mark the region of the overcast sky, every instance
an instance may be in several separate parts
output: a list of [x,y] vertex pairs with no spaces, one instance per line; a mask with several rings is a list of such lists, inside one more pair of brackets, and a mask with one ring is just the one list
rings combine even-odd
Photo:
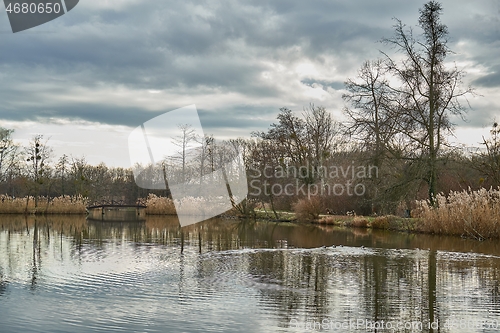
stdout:
[[[394,16],[410,26],[417,26],[418,10],[425,2],[396,0],[320,1],[287,0],[253,1],[224,1],[82,0],[71,12],[51,22],[16,34],[12,33],[4,7],[0,12],[0,126],[15,129],[15,139],[24,143],[37,133],[44,134],[55,151],[55,159],[64,153],[78,157],[85,156],[89,162],[128,166],[127,137],[132,130],[146,121],[165,112],[196,103],[204,131],[217,137],[249,137],[252,131],[266,129],[274,120],[281,107],[287,107],[299,113],[311,103],[324,106],[340,121],[344,104],[341,98],[344,80],[354,76],[364,60],[380,58],[379,50],[393,52],[378,41],[393,34]],[[472,108],[467,115],[467,123],[457,119],[457,141],[476,145],[487,132],[494,118],[500,120],[500,2],[496,0],[467,1],[447,0],[442,2],[444,11],[442,21],[449,26],[450,38],[449,46],[456,53],[448,58],[467,73],[463,84],[472,84],[480,95],[469,99]]]

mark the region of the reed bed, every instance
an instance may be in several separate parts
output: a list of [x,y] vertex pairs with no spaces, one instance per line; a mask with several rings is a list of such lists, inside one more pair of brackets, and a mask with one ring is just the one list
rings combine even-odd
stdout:
[[5,195],[0,195],[0,214],[85,214],[86,212],[87,199],[81,196],[69,197],[71,196],[62,196],[53,198],[41,197],[38,198],[38,204],[35,208],[35,198],[31,196],[30,197],[18,198],[12,197]]
[[176,211],[174,203],[170,198],[165,197],[161,197],[154,194],[149,194],[146,200],[146,204],[147,208],[145,210],[146,214],[151,215],[176,215]]
[[[160,197],[153,194],[149,194],[146,200],[146,214],[151,215],[177,215],[176,207],[180,207],[179,213],[183,215],[200,216],[215,216],[220,214],[229,203],[229,199],[225,197],[212,197],[208,198],[192,197],[186,197],[175,201],[166,197]],[[225,212],[225,215],[237,215],[237,209],[233,208]]]
[[442,194],[436,195],[437,207],[432,207],[427,200],[418,201],[416,213],[421,220],[419,230],[425,232],[439,234],[460,235],[460,236],[473,238],[481,240],[491,238],[500,238],[500,188],[486,190],[484,188],[476,191],[466,190],[459,192],[451,192],[447,197]]
[[374,218],[371,222],[370,226],[374,229],[389,229],[390,225],[390,220],[389,216],[381,216]]
[[355,216],[351,221],[347,223],[348,226],[356,228],[367,228],[369,224],[369,222],[367,218],[360,216]]

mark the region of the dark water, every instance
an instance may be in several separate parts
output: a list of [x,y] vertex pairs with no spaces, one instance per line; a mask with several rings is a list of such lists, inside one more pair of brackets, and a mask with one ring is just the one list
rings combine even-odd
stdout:
[[481,242],[453,238],[351,229],[328,228],[310,225],[260,223],[214,220],[181,229],[175,219],[150,218],[144,223],[116,223],[88,222],[80,218],[32,218],[0,216],[0,332],[311,332],[500,332],[500,245],[496,242]]

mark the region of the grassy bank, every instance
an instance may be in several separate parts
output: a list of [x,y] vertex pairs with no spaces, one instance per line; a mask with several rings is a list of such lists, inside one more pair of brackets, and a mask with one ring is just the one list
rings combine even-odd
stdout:
[[375,217],[361,216],[324,215],[320,215],[318,219],[311,221],[312,223],[326,225],[332,225],[346,227],[361,228],[384,229],[397,231],[420,232],[419,225],[422,219],[416,218],[405,218],[392,215],[388,215]]
[[320,216],[311,220],[313,223],[351,227],[383,229],[442,235],[458,236],[480,240],[500,238],[500,189],[481,189],[477,191],[466,190],[459,192],[452,192],[447,196],[440,194],[436,196],[437,206],[431,206],[427,200],[417,201],[416,208],[412,212],[413,218],[404,218],[391,215],[376,217],[352,216]]
[[[293,206],[294,212],[282,211],[277,211],[277,216],[268,208],[264,206],[254,209],[249,216],[258,219],[272,221],[287,221],[310,222],[319,224],[349,227],[382,229],[435,234],[460,236],[479,240],[500,238],[500,188],[487,190],[452,192],[446,196],[442,194],[436,196],[437,207],[432,207],[426,200],[416,202],[416,207],[412,212],[413,218],[405,218],[392,215],[373,217],[358,216],[326,215],[320,215],[321,207],[314,197],[309,200],[300,200]],[[34,197],[24,198],[15,198],[3,195],[0,198],[0,214],[86,214],[87,198],[63,196],[50,199],[40,197],[36,208]],[[177,215],[174,203],[171,199],[150,194],[146,199],[146,215]],[[201,209],[206,206],[200,198],[185,198],[181,203],[186,211],[195,215],[200,215]],[[225,213],[224,217],[242,217],[238,210],[234,209]]]
[[299,200],[293,208],[299,221],[309,221],[314,223],[350,227],[385,229],[443,235],[450,235],[471,238],[479,240],[500,238],[500,188],[487,190],[483,188],[476,191],[466,190],[458,192],[451,192],[447,195],[441,194],[436,196],[437,206],[432,206],[425,200],[415,202],[416,208],[412,210],[412,218],[405,218],[391,215],[375,217],[327,215],[320,215],[321,207],[319,198],[314,197]]

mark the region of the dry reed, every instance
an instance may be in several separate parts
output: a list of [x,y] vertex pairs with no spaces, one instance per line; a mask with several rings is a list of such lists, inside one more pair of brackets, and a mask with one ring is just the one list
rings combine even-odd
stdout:
[[372,220],[370,226],[371,224],[371,228],[376,229],[388,229],[390,225],[389,218],[388,216],[379,216]]
[[176,215],[175,205],[172,199],[165,197],[161,197],[154,194],[149,194],[146,200],[146,204],[147,208],[145,210],[146,214],[151,215]]
[[366,219],[368,218],[356,216],[348,223],[348,227],[349,226],[357,228],[364,228],[368,227],[369,221]]
[[431,207],[427,200],[417,201],[417,216],[421,218],[421,222],[419,228],[420,231],[438,234],[443,234],[458,235],[477,239],[500,238],[500,188],[487,190],[485,188],[475,191],[471,191],[451,192],[447,197],[442,194],[436,195],[437,207]]
[[63,196],[52,198],[40,197],[38,198],[37,207],[35,207],[35,198],[31,196],[30,197],[18,198],[12,197],[5,195],[0,195],[0,214],[86,214],[86,209],[87,199],[81,196],[72,197],[68,196]]

